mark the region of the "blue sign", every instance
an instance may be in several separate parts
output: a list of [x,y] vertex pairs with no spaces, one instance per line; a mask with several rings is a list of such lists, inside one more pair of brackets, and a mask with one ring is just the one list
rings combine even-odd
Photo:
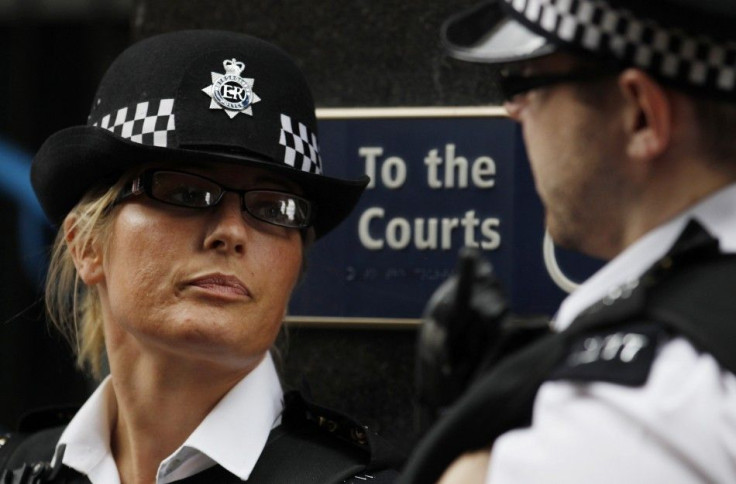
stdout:
[[[420,317],[431,294],[455,268],[458,251],[465,246],[481,248],[507,289],[514,311],[523,314],[552,314],[565,294],[559,280],[553,281],[555,257],[543,257],[544,224],[542,207],[535,192],[519,129],[499,108],[481,108],[457,115],[459,110],[441,109],[319,111],[320,146],[326,174],[351,179],[367,173],[372,180],[357,208],[340,227],[319,241],[310,252],[306,276],[295,292],[289,312],[291,321],[302,322],[384,323],[411,324]],[[560,273],[582,281],[598,263],[553,250],[565,262]]]

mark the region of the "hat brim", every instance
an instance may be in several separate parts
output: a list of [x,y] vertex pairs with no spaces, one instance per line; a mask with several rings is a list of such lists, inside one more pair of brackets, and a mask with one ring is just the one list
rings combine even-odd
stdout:
[[451,56],[466,61],[493,64],[503,64],[528,60],[548,55],[558,50],[556,45],[545,38],[533,32],[506,13],[498,0],[489,0],[449,18],[442,26],[441,35],[444,47]]
[[31,181],[40,203],[51,222],[58,226],[90,187],[111,186],[128,170],[140,165],[152,163],[165,163],[188,164],[222,162],[265,169],[277,173],[298,184],[303,189],[303,195],[315,204],[316,217],[313,225],[317,239],[335,227],[351,213],[370,179],[365,175],[356,180],[345,180],[304,172],[276,162],[245,156],[216,153],[198,150],[150,146],[136,143],[120,137],[103,128],[88,126],[76,126],[64,129],[50,136],[41,147],[34,158],[31,170]]

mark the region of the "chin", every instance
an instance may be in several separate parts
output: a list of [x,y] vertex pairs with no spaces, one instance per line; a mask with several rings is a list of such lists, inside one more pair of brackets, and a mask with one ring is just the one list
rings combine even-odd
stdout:
[[571,234],[570,227],[568,224],[561,224],[559,223],[548,215],[546,218],[546,229],[554,243],[556,247],[571,250],[577,250],[577,241],[575,236]]

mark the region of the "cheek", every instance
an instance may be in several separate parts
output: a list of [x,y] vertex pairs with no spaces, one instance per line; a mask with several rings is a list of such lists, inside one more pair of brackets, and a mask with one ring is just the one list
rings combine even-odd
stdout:
[[150,218],[145,218],[132,211],[122,212],[116,221],[111,237],[111,241],[105,259],[106,282],[111,304],[119,303],[123,307],[132,308],[153,305],[162,297],[166,283],[170,281],[169,272],[174,266],[173,259],[178,252],[171,244],[183,240],[176,236],[171,227],[163,227],[161,223],[153,224]]
[[272,241],[267,245],[268,249],[251,254],[252,258],[248,257],[251,261],[257,260],[258,264],[252,264],[245,270],[252,271],[253,280],[257,282],[254,287],[260,287],[260,294],[253,308],[255,311],[250,314],[258,323],[266,332],[277,332],[287,311],[291,294],[298,280],[302,264],[302,254],[301,239],[295,243],[280,241],[276,244]]
[[525,129],[524,138],[531,169],[540,198],[547,204],[569,198],[570,194],[575,191],[580,178],[585,178],[583,173],[586,168],[588,153],[587,148],[588,144],[585,136],[578,127],[569,124],[550,128],[553,124],[547,121],[546,124],[530,123],[529,129]]
[[560,176],[559,164],[561,159],[560,153],[547,136],[543,132],[537,133],[532,129],[525,130],[525,143],[527,155],[537,191],[543,201],[547,202],[552,186],[556,183],[556,179]]
[[301,240],[297,242],[288,244],[272,246],[266,254],[261,258],[260,270],[266,282],[271,288],[270,293],[276,298],[283,301],[285,305],[289,298],[293,289],[297,282],[301,271],[302,263],[302,251]]

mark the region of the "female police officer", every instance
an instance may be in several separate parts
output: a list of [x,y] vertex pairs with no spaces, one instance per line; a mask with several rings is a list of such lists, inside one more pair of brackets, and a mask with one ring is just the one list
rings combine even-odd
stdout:
[[[46,431],[22,442],[5,467],[20,482],[24,473],[55,482],[130,483],[213,482],[339,482],[366,471],[378,480],[389,480],[392,472],[373,472],[374,437],[350,419],[313,405],[296,395],[284,397],[269,351],[280,329],[290,295],[301,274],[306,247],[349,215],[368,180],[347,181],[324,176],[319,152],[313,102],[306,81],[289,57],[272,45],[244,35],[212,31],[184,31],[152,37],[129,48],[111,65],[98,90],[87,125],[65,129],[49,137],[33,161],[32,184],[48,217],[60,226],[47,283],[47,302],[52,321],[75,345],[79,363],[99,375],[106,363],[111,373],[63,430]],[[53,466],[29,465],[53,457]],[[319,427],[326,421],[330,436]]]

